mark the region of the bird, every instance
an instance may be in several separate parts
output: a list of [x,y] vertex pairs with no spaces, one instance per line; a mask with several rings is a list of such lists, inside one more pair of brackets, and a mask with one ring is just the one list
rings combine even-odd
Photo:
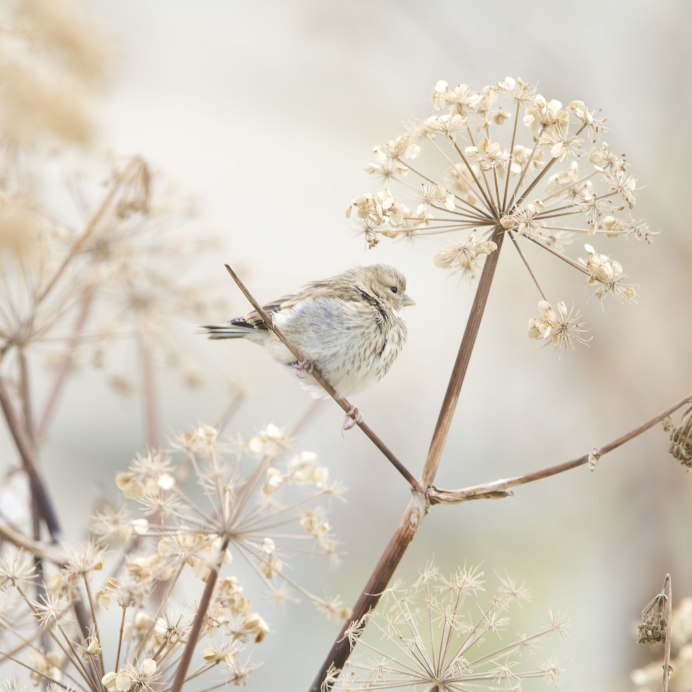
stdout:
[[[246,339],[265,347],[275,361],[296,371],[313,396],[324,396],[324,392],[309,374],[312,368],[316,368],[335,390],[338,397],[344,399],[362,390],[385,376],[403,348],[407,335],[407,328],[401,310],[416,303],[406,294],[406,279],[400,271],[390,265],[376,264],[367,266],[356,266],[329,278],[308,283],[297,293],[286,295],[263,306],[274,325],[304,358],[301,362],[266,325],[257,310],[233,319],[224,325],[206,325],[202,327],[210,339]],[[347,414],[344,430],[361,421],[359,410],[354,407]]]

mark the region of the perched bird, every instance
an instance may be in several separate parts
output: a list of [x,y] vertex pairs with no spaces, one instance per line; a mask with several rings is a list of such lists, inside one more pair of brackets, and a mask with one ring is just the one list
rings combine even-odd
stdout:
[[[256,311],[231,319],[228,325],[204,327],[210,339],[245,338],[266,347],[277,362],[298,369],[304,377],[314,365],[342,398],[361,390],[385,375],[402,349],[407,335],[407,329],[400,310],[415,303],[406,293],[406,279],[398,270],[390,266],[379,264],[352,268],[330,278],[309,283],[298,293],[285,296],[264,306],[273,323],[306,360],[298,363],[296,358],[266,326]],[[312,378],[305,377],[306,382],[318,397],[323,391]],[[357,409],[349,413],[357,423]]]

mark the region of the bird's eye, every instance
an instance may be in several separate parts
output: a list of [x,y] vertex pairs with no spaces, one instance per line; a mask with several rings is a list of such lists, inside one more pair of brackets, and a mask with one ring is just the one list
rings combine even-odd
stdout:
[[398,291],[398,287],[396,286],[390,286],[390,288],[391,292],[396,294]]

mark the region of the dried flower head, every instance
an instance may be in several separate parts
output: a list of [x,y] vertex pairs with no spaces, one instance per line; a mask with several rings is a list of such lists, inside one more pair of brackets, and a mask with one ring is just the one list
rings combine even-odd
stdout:
[[459,271],[463,274],[473,276],[478,262],[480,260],[497,249],[497,244],[490,240],[478,241],[475,233],[471,232],[465,240],[453,243],[443,250],[439,252],[435,257],[435,262],[436,266]]
[[684,412],[678,425],[674,425],[671,420],[665,420],[664,427],[669,434],[671,443],[669,449],[669,453],[689,471],[692,467],[692,406]]
[[547,301],[542,300],[538,302],[539,317],[529,319],[528,331],[529,337],[533,339],[543,339],[547,343],[551,343],[555,348],[563,351],[574,348],[575,342],[585,344],[590,340],[584,336],[586,330],[581,320],[579,311],[568,309],[565,302],[559,301],[555,310]]
[[22,195],[0,197],[0,267],[4,280],[0,289],[0,352],[4,353],[28,346],[40,347],[55,366],[57,382],[76,364],[89,363],[104,371],[113,389],[126,394],[135,388],[132,378],[110,369],[107,355],[117,341],[134,337],[144,379],[152,376],[155,349],[169,372],[178,372],[184,384],[198,387],[204,376],[181,347],[176,327],[184,315],[195,322],[214,307],[214,296],[203,280],[190,276],[189,253],[214,249],[214,238],[195,235],[196,213],[193,205],[180,205],[180,194],[173,195],[162,175],[154,175],[146,161],[135,156],[111,171],[111,179],[87,213],[87,219],[81,228],[63,228],[54,223],[41,204],[26,201]]
[[665,640],[667,625],[670,609],[670,603],[667,595],[663,592],[656,595],[647,605],[642,612],[641,620],[638,626],[638,634],[637,639],[638,643],[647,643],[662,642]]
[[[315,596],[289,573],[292,559],[301,553],[320,553],[336,561],[336,543],[323,501],[340,492],[312,452],[290,453],[291,441],[277,426],[269,426],[247,441],[232,446],[221,441],[216,428],[203,425],[178,437],[169,451],[158,450],[139,455],[115,481],[126,503],[121,509],[102,508],[93,519],[90,542],[78,549],[63,548],[58,565],[45,564],[38,571],[30,555],[6,545],[0,547],[0,627],[4,651],[14,651],[15,660],[34,683],[57,683],[69,689],[102,689],[120,691],[169,690],[184,648],[192,641],[199,653],[186,673],[186,680],[196,680],[209,673],[218,676],[211,686],[246,684],[255,666],[249,662],[250,651],[269,636],[270,627],[233,571],[236,561],[248,565],[275,599],[297,600],[296,594],[310,599],[321,612],[341,620],[349,615],[338,599]],[[111,611],[120,623],[113,630]]]
[[[562,102],[543,97],[521,79],[508,78],[477,91],[462,83],[452,88],[444,80],[436,83],[431,99],[436,113],[413,124],[408,132],[374,149],[375,161],[367,166],[368,172],[385,180],[384,188],[355,197],[347,210],[372,248],[383,238],[413,238],[456,232],[469,234],[435,256],[436,265],[472,275],[477,261],[497,248],[493,238],[507,233],[545,302],[549,302],[533,271],[523,248],[530,246],[541,248],[582,274],[599,299],[611,294],[622,300],[635,300],[637,290],[626,284],[622,265],[587,242],[585,258],[570,257],[563,248],[576,236],[603,243],[612,238],[631,237],[651,242],[653,235],[645,223],[631,214],[636,202],[637,179],[630,174],[625,157],[615,155],[602,137],[605,120],[581,101]],[[574,342],[585,342],[571,330],[572,338],[552,340],[556,345],[571,347]]]
[[410,589],[403,582],[392,586],[385,594],[379,608],[352,629],[349,635],[354,640],[360,636],[358,648],[338,678],[332,670],[331,679],[339,690],[403,689],[448,692],[475,689],[520,689],[523,679],[539,678],[552,685],[559,683],[561,668],[552,661],[532,665],[527,662],[527,649],[551,633],[563,633],[565,625],[564,619],[553,614],[547,627],[532,635],[509,638],[505,633],[510,624],[509,610],[512,605],[529,597],[524,586],[508,578],[499,578],[496,591],[484,599],[484,574],[476,568],[460,568],[449,577],[442,576],[434,566],[428,565]]
[[[669,689],[673,692],[685,692],[692,689],[692,598],[687,597],[681,600],[668,615],[670,619],[670,672]],[[633,671],[630,677],[638,692],[657,692],[662,689],[662,666],[661,653],[664,648],[659,644],[650,649],[656,658],[649,664]],[[655,610],[661,605],[670,606],[670,600],[667,604],[654,602],[661,599],[657,596],[647,608],[653,604]]]
[[[177,437],[172,445],[182,456],[153,452],[138,456],[125,473],[118,474],[117,485],[131,509],[127,515],[133,530],[141,541],[148,537],[156,540],[155,560],[138,561],[130,568],[153,574],[160,570],[170,571],[182,558],[199,578],[205,579],[219,558],[220,545],[225,547],[221,556],[223,564],[239,558],[252,565],[271,591],[278,591],[278,584],[284,584],[311,598],[319,607],[323,607],[323,599],[298,586],[286,572],[285,565],[310,538],[313,552],[325,554],[333,564],[338,561],[337,545],[326,517],[326,508],[320,502],[341,493],[341,486],[329,482],[327,469],[319,465],[315,454],[305,452],[295,455],[287,454],[292,442],[277,426],[269,425],[246,442],[237,443],[237,452],[232,454],[228,445],[219,440],[217,429],[203,425]],[[185,479],[191,470],[198,491],[187,489]],[[113,536],[110,527],[103,527],[103,538]],[[193,499],[201,491],[203,500]],[[93,528],[104,525],[100,520]]]

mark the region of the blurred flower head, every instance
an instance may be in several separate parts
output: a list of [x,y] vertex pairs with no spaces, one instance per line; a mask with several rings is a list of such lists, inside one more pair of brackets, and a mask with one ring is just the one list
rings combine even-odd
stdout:
[[[121,508],[100,510],[91,522],[91,540],[79,548],[63,548],[60,558],[37,569],[32,556],[7,544],[0,546],[0,636],[4,651],[11,651],[34,683],[65,683],[85,688],[124,691],[167,689],[198,612],[198,595],[210,583],[214,584],[202,622],[194,664],[189,670],[189,681],[212,673],[220,684],[244,685],[256,666],[249,661],[254,646],[265,640],[271,629],[263,616],[256,610],[242,580],[254,574],[275,600],[296,600],[299,595],[310,599],[321,612],[340,620],[349,615],[338,599],[314,595],[291,575],[292,560],[310,554],[325,554],[333,563],[337,558],[335,540],[328,521],[325,500],[341,491],[311,452],[290,453],[291,440],[272,424],[246,442],[222,443],[215,428],[203,425],[177,437],[169,452],[153,451],[138,456],[127,471],[117,475],[116,484],[125,501]],[[216,582],[208,581],[214,571]]]
[[42,139],[86,146],[91,140],[95,130],[90,111],[90,100],[95,88],[104,79],[108,64],[108,43],[102,30],[85,14],[82,5],[71,0],[15,0],[0,7],[0,18],[3,28],[0,37],[0,137],[32,148]]
[[237,440],[232,446],[219,440],[216,428],[204,425],[177,437],[173,443],[173,454],[153,450],[136,458],[128,471],[118,474],[116,482],[126,504],[124,508],[97,516],[92,527],[98,540],[105,543],[136,539],[143,546],[153,539],[155,550],[129,561],[133,570],[154,579],[168,578],[181,560],[201,579],[205,579],[218,560],[221,547],[223,564],[230,564],[239,559],[251,566],[275,598],[283,600],[301,594],[311,599],[318,608],[337,616],[344,616],[339,606],[330,611],[329,603],[295,582],[286,567],[292,560],[306,551],[327,556],[332,565],[338,563],[337,543],[329,524],[325,502],[343,492],[341,485],[329,481],[327,468],[319,465],[316,455],[309,452],[290,454],[291,440],[276,426],[270,425],[247,441]]

